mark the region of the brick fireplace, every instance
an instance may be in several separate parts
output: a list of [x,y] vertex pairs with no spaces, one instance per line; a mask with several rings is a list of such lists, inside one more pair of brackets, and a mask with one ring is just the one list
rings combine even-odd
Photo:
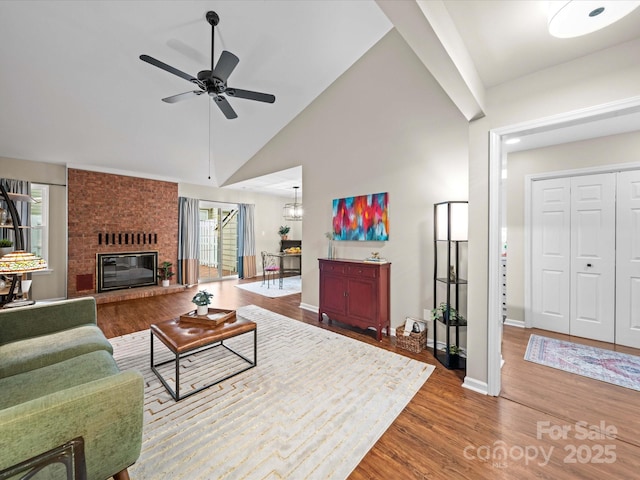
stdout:
[[157,251],[159,264],[166,260],[177,266],[178,230],[178,187],[177,183],[74,169],[68,169],[68,271],[67,294],[69,298],[96,293],[97,254],[112,254],[130,252]]

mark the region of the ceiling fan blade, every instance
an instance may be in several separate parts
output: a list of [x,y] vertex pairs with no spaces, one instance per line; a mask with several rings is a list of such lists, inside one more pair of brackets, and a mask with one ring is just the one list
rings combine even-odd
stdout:
[[223,51],[221,54],[217,64],[214,69],[213,74],[212,75],[220,79],[224,82],[226,82],[228,78],[235,68],[239,62],[239,59],[233,54],[227,51]]
[[275,103],[275,95],[251,91],[233,88],[226,88],[225,93],[232,97],[241,98],[259,101],[269,103]]
[[219,95],[217,96],[213,96],[212,99],[220,109],[227,119],[234,119],[238,117],[236,113],[228,102],[225,97]]
[[168,97],[162,99],[163,102],[170,103],[170,104],[185,100],[194,96],[198,96],[204,93],[204,91],[189,91],[191,92],[187,92]]
[[202,88],[204,87],[201,81],[196,78],[171,66],[164,63],[154,58],[147,55],[140,55],[139,59],[166,71],[182,78],[198,85]]

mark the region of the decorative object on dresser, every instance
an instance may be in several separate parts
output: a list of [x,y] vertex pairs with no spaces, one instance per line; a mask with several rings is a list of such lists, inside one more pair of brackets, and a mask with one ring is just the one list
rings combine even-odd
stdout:
[[335,258],[334,244],[333,243],[334,237],[334,233],[332,232],[327,232],[326,231],[325,236],[328,240],[328,251],[327,258],[331,259]]
[[364,261],[366,262],[364,263],[375,263],[380,264],[389,262],[384,258],[380,256],[379,252],[371,252],[371,256],[366,258]]
[[[433,323],[433,354],[444,366],[450,369],[466,369],[466,358],[461,354],[465,351],[460,347],[460,329],[466,327],[467,321],[460,312],[466,310],[467,287],[466,274],[467,247],[468,201],[449,201],[434,204],[434,307],[431,312]],[[438,346],[438,326],[444,327],[444,345]]]
[[389,336],[390,322],[390,263],[376,264],[356,260],[338,259],[319,259],[320,281],[320,295],[318,317],[319,322],[323,320],[323,314],[327,315],[329,321],[334,320],[364,329],[371,327],[376,329],[376,338],[380,341],[382,337],[382,331],[384,328]]

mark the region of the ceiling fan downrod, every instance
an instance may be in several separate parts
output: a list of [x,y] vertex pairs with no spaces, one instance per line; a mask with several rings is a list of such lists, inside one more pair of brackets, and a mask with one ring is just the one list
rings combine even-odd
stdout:
[[208,11],[206,15],[206,19],[208,23],[212,26],[211,35],[211,71],[215,70],[214,69],[214,38],[215,28],[218,24],[220,19],[216,12],[212,11]]

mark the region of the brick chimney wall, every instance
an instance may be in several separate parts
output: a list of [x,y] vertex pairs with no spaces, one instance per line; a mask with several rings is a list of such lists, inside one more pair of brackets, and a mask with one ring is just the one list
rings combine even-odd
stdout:
[[[172,262],[177,273],[178,225],[178,187],[177,183],[74,169],[68,169],[68,279],[67,294],[69,298],[96,293],[96,253],[158,251],[158,264],[166,261]],[[147,242],[138,243],[138,235]],[[176,275],[170,281],[175,284]],[[105,242],[109,233],[109,244]]]

